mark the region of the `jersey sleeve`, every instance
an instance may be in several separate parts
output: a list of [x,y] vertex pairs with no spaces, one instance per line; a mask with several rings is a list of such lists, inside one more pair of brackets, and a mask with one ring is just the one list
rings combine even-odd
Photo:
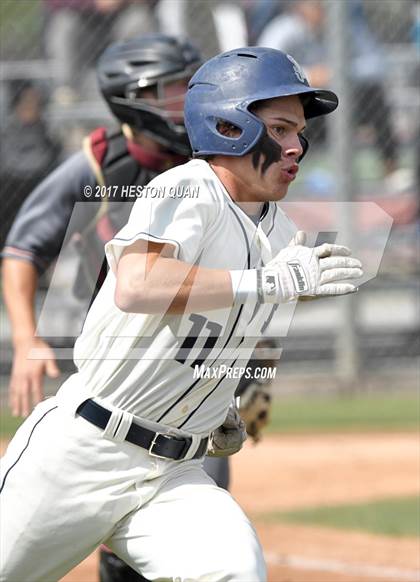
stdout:
[[137,199],[134,205],[128,222],[105,247],[106,256],[110,267],[114,271],[124,248],[138,240],[142,240],[171,245],[174,250],[173,257],[188,263],[194,263],[201,251],[206,237],[209,233],[217,215],[217,203],[213,198],[209,190],[200,189],[196,196],[174,196],[173,191],[179,193],[182,189],[178,190],[173,181],[170,187],[168,181],[160,180],[166,175],[162,175],[151,182],[146,188],[143,196]]
[[[83,198],[83,189],[87,184],[93,188],[96,184],[96,179],[87,159],[82,151],[72,156],[57,168],[39,184],[26,200],[19,211],[8,235],[1,256],[29,261],[35,264],[39,271],[44,271],[58,255],[64,240],[70,237],[76,231],[81,232],[97,213],[98,209],[98,202],[89,202]],[[76,202],[83,202],[83,212],[74,212]]]

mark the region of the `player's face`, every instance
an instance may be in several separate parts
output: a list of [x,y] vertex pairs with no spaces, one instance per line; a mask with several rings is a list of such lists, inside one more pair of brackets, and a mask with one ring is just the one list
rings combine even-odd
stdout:
[[[251,163],[255,182],[259,193],[264,199],[279,200],[286,195],[290,184],[294,180],[299,169],[298,160],[303,151],[299,138],[305,127],[305,121],[303,107],[299,97],[291,96],[266,101],[256,112],[266,127],[267,135],[263,140],[263,145],[258,166],[251,158]],[[267,166],[267,161],[273,160],[271,164]]]
[[255,151],[241,158],[231,158],[230,169],[237,179],[233,189],[228,188],[231,194],[237,201],[250,202],[260,202],[272,200],[281,200],[286,196],[289,186],[295,178],[299,168],[298,161],[303,152],[302,146],[299,139],[299,134],[305,129],[305,120],[303,108],[299,97],[293,96],[266,100],[253,113],[265,122],[266,134],[260,141]]

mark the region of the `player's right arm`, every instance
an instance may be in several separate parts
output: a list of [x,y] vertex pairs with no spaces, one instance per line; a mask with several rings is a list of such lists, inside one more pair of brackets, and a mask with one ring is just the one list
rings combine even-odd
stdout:
[[192,312],[229,307],[233,305],[233,297],[231,280],[229,271],[223,270],[202,268],[173,258],[173,248],[169,245],[164,245],[147,241],[140,240],[124,250],[118,263],[115,301],[118,308],[125,312],[150,313],[175,313]]
[[[200,257],[204,251],[205,241],[217,236],[229,240],[228,232],[220,232],[218,217],[222,211],[209,192],[203,190],[203,195],[194,200],[165,198],[157,200],[147,199],[137,200],[133,207],[128,223],[105,247],[108,261],[116,279],[114,300],[117,307],[126,313],[188,313],[227,308],[236,303],[252,302],[279,303],[295,300],[301,296],[340,295],[356,291],[356,286],[346,280],[362,276],[360,261],[350,257],[350,249],[337,245],[325,245],[312,249],[305,246],[304,233],[298,233],[287,248],[283,249],[266,265],[259,269],[231,270],[206,268],[200,265]],[[168,171],[168,176],[157,178],[152,184],[161,184],[160,180],[169,179],[173,173]],[[227,257],[230,250],[226,247]]]
[[[75,202],[82,200],[83,186],[96,184],[84,154],[76,154],[51,173],[32,193],[25,202],[18,214],[9,234],[2,254],[3,258],[2,272],[4,297],[11,325],[14,354],[9,390],[10,406],[13,414],[27,416],[33,406],[43,398],[43,381],[45,374],[55,378],[59,373],[53,352],[46,342],[36,336],[36,322],[34,302],[39,276],[58,255],[67,231]],[[33,348],[42,348],[46,355],[41,359],[31,359],[27,357]],[[94,204],[89,204],[83,220],[89,220]],[[77,224],[76,228],[83,228],[83,224]]]
[[[295,300],[301,297],[309,297],[343,295],[357,291],[356,286],[347,280],[360,278],[362,274],[360,261],[349,256],[351,250],[338,245],[322,245],[313,249],[296,243],[296,238],[262,269],[237,271],[204,268],[181,261],[172,256],[173,247],[149,241],[139,240],[123,250],[116,271],[115,303],[122,311],[134,313],[178,313],[202,311],[231,307],[236,302],[241,303],[248,299],[267,303],[281,303]],[[305,242],[299,240],[304,233],[298,232],[298,242]]]

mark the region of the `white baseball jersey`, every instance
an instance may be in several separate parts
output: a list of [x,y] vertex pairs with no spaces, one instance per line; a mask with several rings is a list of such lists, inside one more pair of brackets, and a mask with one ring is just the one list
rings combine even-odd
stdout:
[[221,377],[197,377],[198,365],[214,370],[224,363],[235,367],[235,362],[248,360],[258,340],[277,306],[252,303],[198,313],[156,315],[125,313],[117,308],[114,301],[116,279],[115,268],[123,249],[140,239],[173,245],[175,259],[208,268],[234,270],[257,268],[266,263],[289,243],[297,229],[275,202],[267,203],[257,225],[232,199],[206,160],[194,160],[170,170],[154,179],[135,202],[128,222],[106,246],[106,254],[111,269],[87,316],[83,331],[75,346],[75,361],[79,371],[60,390],[82,385],[82,398],[95,397],[140,417],[175,427],[194,434],[207,434],[222,424],[239,380],[226,374]]

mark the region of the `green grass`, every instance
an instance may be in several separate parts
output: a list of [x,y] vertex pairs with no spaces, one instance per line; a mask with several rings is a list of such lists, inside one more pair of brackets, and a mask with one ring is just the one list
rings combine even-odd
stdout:
[[360,530],[376,534],[391,536],[420,536],[420,497],[406,497],[404,498],[395,498],[360,504],[307,508],[307,509],[285,512],[280,512],[260,515],[259,519],[270,522],[277,521],[336,528],[350,530]]
[[275,399],[273,405],[270,424],[267,428],[267,432],[276,433],[291,433],[358,431],[410,431],[419,430],[420,424],[420,396],[413,394],[376,394],[374,395],[335,396],[316,396],[284,397]]
[[[266,430],[267,433],[302,433],[355,432],[362,431],[371,432],[414,431],[420,429],[420,397],[413,394],[386,394],[374,395],[336,396],[288,397],[276,398],[273,403],[271,421]],[[4,407],[0,414],[0,438],[6,438],[12,436],[23,420],[19,418],[13,418]]]
[[23,418],[12,417],[9,413],[4,410],[2,410],[0,414],[0,438],[10,438],[17,430],[24,420]]

